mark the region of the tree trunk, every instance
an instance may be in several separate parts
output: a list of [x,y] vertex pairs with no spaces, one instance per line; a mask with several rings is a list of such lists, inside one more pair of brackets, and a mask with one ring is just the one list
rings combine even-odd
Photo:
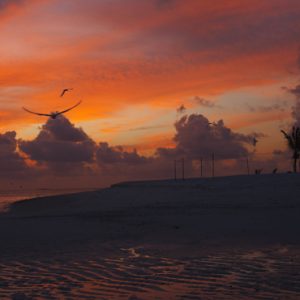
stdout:
[[297,173],[297,164],[298,154],[296,151],[294,154],[293,170],[294,173]]

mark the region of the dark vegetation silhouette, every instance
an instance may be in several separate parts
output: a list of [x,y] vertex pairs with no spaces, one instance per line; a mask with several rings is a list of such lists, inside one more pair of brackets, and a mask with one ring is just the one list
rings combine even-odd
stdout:
[[261,174],[263,169],[255,169],[255,174],[257,175]]
[[252,143],[254,147],[255,147],[258,141],[254,136]]
[[293,161],[293,172],[296,173],[297,171],[297,162],[300,156],[300,128],[298,127],[293,127],[291,133],[289,134],[283,130],[281,130],[288,143],[289,148],[293,151],[293,157],[292,155]]

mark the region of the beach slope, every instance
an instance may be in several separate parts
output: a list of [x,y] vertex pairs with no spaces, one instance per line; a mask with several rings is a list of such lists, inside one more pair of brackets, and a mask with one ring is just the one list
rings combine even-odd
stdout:
[[[117,184],[109,188],[91,192],[40,198],[16,202],[0,217],[1,263],[6,273],[1,277],[7,288],[0,287],[0,296],[11,297],[18,290],[23,296],[35,298],[35,294],[28,293],[30,283],[23,288],[19,287],[10,276],[19,264],[31,269],[33,273],[44,272],[54,261],[58,266],[53,275],[36,276],[45,280],[44,287],[51,285],[47,292],[57,296],[66,295],[83,298],[89,292],[100,298],[128,299],[134,297],[149,299],[155,295],[158,299],[184,297],[194,291],[194,299],[204,295],[203,299],[224,299],[235,297],[245,299],[270,297],[280,294],[285,299],[297,299],[300,295],[300,277],[299,272],[300,212],[300,176],[296,174],[278,174],[274,175],[243,176],[199,179],[131,182]],[[63,277],[65,272],[69,274],[65,279],[68,283],[65,292],[58,283],[52,282],[60,272]],[[31,282],[31,288],[39,298],[43,289]],[[110,285],[119,287],[119,294],[114,293]],[[265,276],[270,277],[271,283],[261,281]],[[68,272],[75,273],[80,277],[74,279]],[[24,278],[29,275],[19,266]],[[138,281],[142,285],[135,290]],[[162,274],[168,274],[166,279]],[[239,260],[240,266],[235,265]]]

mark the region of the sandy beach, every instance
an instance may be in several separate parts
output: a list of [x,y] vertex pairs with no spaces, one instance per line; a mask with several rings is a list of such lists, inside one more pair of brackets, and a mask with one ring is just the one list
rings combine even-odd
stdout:
[[0,217],[1,254],[0,259],[0,299],[284,299],[300,299],[300,176],[292,173],[271,175],[224,177],[220,178],[133,182],[117,184],[109,188],[91,192],[40,198],[13,203]]

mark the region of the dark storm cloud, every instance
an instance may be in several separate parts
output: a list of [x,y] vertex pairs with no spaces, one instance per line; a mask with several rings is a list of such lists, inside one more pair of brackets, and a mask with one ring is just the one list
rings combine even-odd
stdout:
[[[293,5],[299,9],[299,2],[295,1],[283,1],[281,0],[276,2],[276,9],[267,1],[256,2],[253,6],[257,6],[257,10],[250,9],[249,3],[244,4],[237,2],[233,3],[232,6],[227,6],[225,2],[215,2],[208,3],[204,1],[192,1],[191,5],[199,13],[181,16],[173,19],[159,27],[148,31],[146,35],[143,33],[147,40],[167,38],[172,41],[172,45],[176,44],[176,52],[193,51],[206,54],[206,60],[221,61],[225,58],[256,53],[260,53],[264,48],[264,51],[290,43],[290,40],[298,40],[298,33],[300,12],[296,9],[292,10],[287,9],[287,7]],[[177,10],[183,9],[179,4]],[[222,51],[215,50],[222,47]],[[244,9],[249,5],[249,9]],[[208,30],[201,30],[203,28]]]
[[300,84],[295,87],[291,89],[289,89],[290,92],[298,98],[300,98]]
[[42,128],[42,130],[41,134],[51,134],[52,138],[58,141],[62,141],[79,142],[87,140],[89,140],[89,138],[85,132],[80,128],[77,128],[72,124],[70,122],[67,118],[62,116],[58,120],[58,121],[50,119],[48,121]]
[[157,148],[155,153],[156,157],[163,159],[173,159],[180,155],[184,154],[184,153],[181,149],[181,151],[177,148]]
[[190,160],[210,157],[214,152],[217,159],[231,159],[243,157],[249,154],[249,152],[245,145],[252,145],[254,137],[258,135],[254,134],[248,135],[233,132],[231,129],[225,126],[222,120],[218,121],[217,123],[211,124],[203,115],[197,114],[194,114],[182,117],[179,121],[175,123],[176,133],[174,140],[176,143],[176,149],[166,149],[162,148],[158,149],[158,154],[165,156],[184,155]]
[[183,105],[181,105],[176,109],[177,113],[181,114],[185,113],[186,109],[187,108]]
[[294,126],[296,126],[300,127],[300,99],[297,99],[295,104],[292,108],[292,116],[294,120]]
[[178,1],[176,0],[155,0],[156,2],[156,6],[160,9],[170,8]]
[[294,125],[300,127],[300,83],[293,88],[288,88],[284,87],[285,91],[286,90],[295,96],[296,100],[295,103],[292,108],[292,116],[294,120]]
[[35,139],[31,141],[19,141],[19,148],[33,160],[40,162],[55,163],[59,162],[74,163],[92,162],[94,157],[95,143],[85,134],[81,128],[77,128],[67,119],[63,116],[61,116],[54,120],[49,118],[45,125],[43,125],[41,131]]
[[247,105],[248,109],[252,112],[260,112],[265,113],[275,111],[281,111],[281,112],[285,111],[286,105],[287,107],[287,102],[285,101],[281,103],[272,104],[274,105],[264,106],[255,106],[255,107],[248,104]]
[[124,151],[124,149],[120,146],[114,147],[110,147],[108,143],[104,142],[100,142],[96,152],[97,161],[100,163],[105,164],[110,164],[123,163],[127,164],[136,165],[143,164],[149,161],[149,159],[145,157],[138,154],[136,150],[134,150],[131,152]]
[[212,101],[202,98],[198,96],[194,96],[192,100],[198,104],[199,106],[208,107],[214,107],[215,105]]
[[16,150],[16,141],[15,136],[16,138],[16,132],[14,131],[10,131],[3,134],[0,134],[0,154],[3,155],[13,152]]
[[[31,160],[35,161],[40,165],[47,168],[43,171],[45,176],[49,170],[62,176],[67,175],[73,175],[92,174],[98,164],[101,169],[100,175],[105,175],[108,170],[110,175],[119,173],[120,165],[125,165],[132,166],[143,165],[151,160],[151,158],[147,158],[138,154],[136,150],[130,151],[125,151],[121,146],[113,147],[109,146],[108,143],[100,143],[98,145],[80,128],[75,127],[66,117],[62,116],[56,119],[48,119],[45,125],[43,125],[37,137],[31,141],[27,141],[19,140],[19,149],[26,154]],[[126,173],[129,177],[138,171],[135,169],[126,168]],[[108,167],[104,169],[103,166]]]
[[16,152],[17,148],[16,132],[14,131],[10,131],[3,134],[0,134],[0,166],[1,164],[0,171],[0,175],[6,175],[11,172],[15,172],[16,173],[22,171],[24,171],[28,169],[25,163],[23,158]]
[[0,0],[0,10],[3,9],[5,9],[7,6],[12,5],[16,5],[21,4],[25,1],[23,0]]
[[[130,151],[120,146],[111,146],[105,142],[97,144],[80,128],[75,127],[69,120],[62,116],[54,120],[50,119],[44,124],[36,138],[30,141],[16,140],[16,132],[9,132],[0,135],[0,160],[1,166],[0,173],[7,175],[9,170],[13,174],[22,171],[29,180],[38,174],[41,181],[47,181],[54,176],[70,180],[81,177],[88,176],[96,182],[97,178],[103,182],[115,182],[121,180],[137,180],[153,178],[165,178],[173,175],[173,160],[185,156],[185,169],[191,175],[199,175],[194,167],[194,162],[200,159],[209,159],[214,151],[216,160],[243,158],[250,153],[246,146],[248,144],[251,150],[254,137],[259,137],[258,134],[245,135],[234,132],[221,121],[212,124],[203,115],[193,114],[189,116],[185,116],[175,123],[176,133],[174,137],[175,147],[171,148],[157,148],[155,154],[149,157],[143,156],[135,150]],[[23,159],[16,151],[18,147],[30,159],[36,163],[28,168]]]

